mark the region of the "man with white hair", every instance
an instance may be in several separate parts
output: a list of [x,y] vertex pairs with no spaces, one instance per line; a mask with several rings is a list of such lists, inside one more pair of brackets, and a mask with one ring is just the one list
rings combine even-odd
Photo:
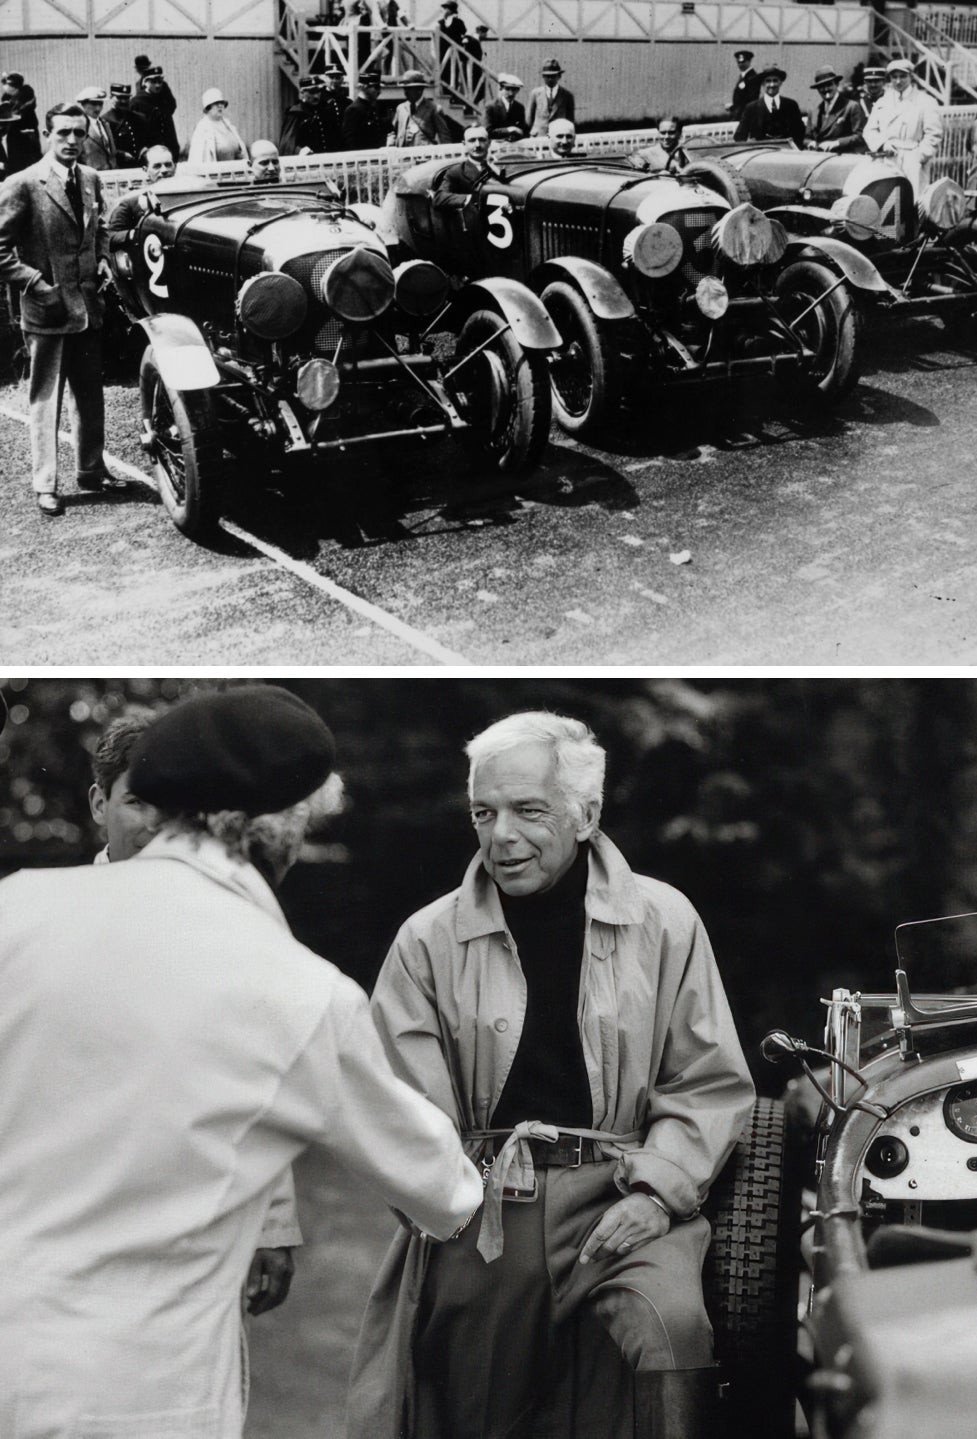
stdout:
[[869,152],[891,158],[912,182],[917,199],[930,180],[932,161],[939,151],[943,128],[941,111],[935,100],[916,85],[912,63],[904,58],[890,61],[886,69],[888,88],[873,106],[861,136]]
[[741,1131],[754,1095],[707,936],[688,900],[664,883],[635,874],[599,828],[605,755],[585,723],[531,711],[498,721],[469,743],[469,803],[479,848],[459,888],[418,912],[402,927],[380,973],[372,1001],[375,1021],[395,1069],[449,1115],[483,1174],[487,1193],[481,1221],[437,1253],[402,1235],[390,1251],[368,1306],[354,1368],[348,1439],[485,1439],[558,1432],[559,1398],[576,1365],[591,1366],[611,1338],[610,1378],[589,1385],[576,1374],[575,1399],[597,1407],[599,1427],[574,1431],[652,1439],[712,1439],[716,1431],[717,1378],[700,1274],[710,1232],[699,1206]]
[[335,743],[317,712],[276,685],[246,685],[190,697],[155,720],[136,743],[127,770],[130,793],[158,810],[159,833],[126,863],[19,873],[0,883],[0,1148],[0,1254],[6,1275],[0,1298],[0,1435],[183,1437],[187,1439],[240,1439],[243,1420],[242,1292],[272,1194],[293,1159],[314,1143],[426,1234],[446,1241],[471,1218],[483,1190],[449,1120],[391,1072],[359,986],[292,938],[275,894],[330,789]]
[[576,141],[576,130],[573,121],[568,119],[555,119],[549,123],[547,132],[549,152],[552,156],[559,159],[566,159],[572,156]]

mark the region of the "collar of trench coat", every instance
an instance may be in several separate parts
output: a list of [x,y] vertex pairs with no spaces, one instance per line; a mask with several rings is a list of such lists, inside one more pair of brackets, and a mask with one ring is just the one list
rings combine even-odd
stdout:
[[[645,915],[645,907],[632,871],[621,853],[611,841],[598,831],[590,841],[590,859],[586,898],[586,912],[589,918],[611,925],[641,923]],[[459,892],[455,923],[456,937],[461,944],[492,933],[507,931],[498,891],[485,870],[480,855],[476,855],[468,867]]]

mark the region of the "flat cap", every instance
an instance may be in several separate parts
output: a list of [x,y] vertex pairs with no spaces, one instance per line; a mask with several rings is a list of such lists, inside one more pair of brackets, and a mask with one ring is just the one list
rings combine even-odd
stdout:
[[422,71],[414,69],[405,71],[400,82],[402,86],[418,85],[425,86],[429,83]]
[[890,75],[900,73],[907,74],[911,76],[915,74],[915,68],[913,64],[910,60],[903,58],[891,60],[886,67],[886,72]]
[[107,97],[105,89],[97,86],[86,86],[75,96],[76,102],[86,101],[93,102],[104,102]]
[[499,87],[509,87],[517,89],[522,88],[523,83],[520,78],[511,73],[507,73],[503,72],[498,74],[498,83]]
[[129,788],[140,798],[169,813],[241,811],[250,816],[281,811],[312,794],[330,774],[336,751],[332,734],[313,708],[280,686],[255,684],[194,696],[173,707],[150,725],[134,748],[129,771]]

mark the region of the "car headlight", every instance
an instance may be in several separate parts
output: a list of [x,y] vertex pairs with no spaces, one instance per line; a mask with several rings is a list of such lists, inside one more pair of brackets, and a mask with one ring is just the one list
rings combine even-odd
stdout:
[[623,241],[623,258],[625,263],[631,262],[641,274],[653,279],[662,278],[676,269],[681,261],[683,250],[682,238],[674,226],[660,221],[639,225],[630,231]]
[[394,272],[395,294],[397,305],[407,314],[417,317],[436,313],[445,304],[449,289],[449,278],[437,265],[425,260],[404,261]]
[[881,217],[881,209],[873,197],[865,194],[841,195],[831,206],[831,213],[835,220],[842,224],[847,234],[854,238],[864,238],[877,230]]
[[337,316],[349,322],[367,322],[377,318],[385,312],[393,302],[395,289],[393,272],[386,256],[362,246],[358,247],[331,263],[317,279],[319,295],[324,304]]
[[781,259],[787,248],[787,232],[780,222],[769,217],[747,201],[737,206],[718,221],[713,230],[713,242],[717,249],[736,264],[744,267],[775,263]]
[[305,407],[312,411],[323,411],[331,406],[337,397],[340,386],[339,374],[336,366],[329,361],[317,358],[308,361],[301,366],[298,372],[296,382],[296,393],[298,398]]
[[262,272],[247,279],[238,291],[237,310],[241,322],[251,333],[264,340],[280,340],[294,333],[301,327],[307,315],[308,301],[302,285],[295,279],[280,272]]
[[720,319],[725,315],[729,304],[729,296],[725,286],[720,280],[712,276],[705,276],[698,283],[695,294],[696,303],[703,316],[714,321]]
[[947,230],[960,223],[966,218],[968,213],[967,198],[962,188],[949,177],[943,176],[926,187],[920,196],[918,203],[918,209],[921,219],[939,231]]

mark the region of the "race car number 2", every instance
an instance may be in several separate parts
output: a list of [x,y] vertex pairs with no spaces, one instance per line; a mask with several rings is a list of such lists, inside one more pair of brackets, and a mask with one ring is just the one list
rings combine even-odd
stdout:
[[165,256],[159,237],[153,233],[146,237],[143,247],[143,254],[149,273],[149,289],[153,294],[166,298],[169,294],[168,287],[163,280],[163,273],[165,265]]
[[512,243],[514,236],[512,225],[508,217],[511,212],[511,205],[507,196],[497,194],[487,196],[486,201],[488,213],[487,238],[492,245],[500,249],[508,248]]

